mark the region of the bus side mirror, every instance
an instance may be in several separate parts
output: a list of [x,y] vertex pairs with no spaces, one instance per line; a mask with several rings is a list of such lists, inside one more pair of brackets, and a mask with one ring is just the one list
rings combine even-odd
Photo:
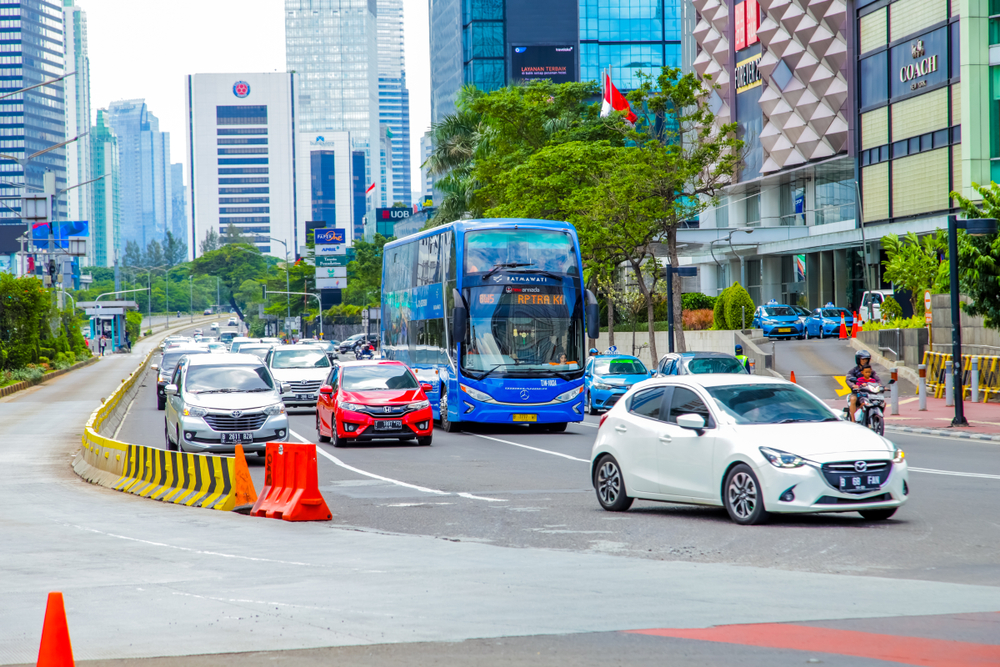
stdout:
[[468,309],[462,296],[458,290],[453,288],[453,294],[455,305],[453,312],[452,341],[457,342],[463,342],[466,336],[468,320]]
[[595,295],[590,290],[586,290],[585,295],[585,316],[586,320],[587,334],[590,339],[597,339],[599,336],[599,306]]

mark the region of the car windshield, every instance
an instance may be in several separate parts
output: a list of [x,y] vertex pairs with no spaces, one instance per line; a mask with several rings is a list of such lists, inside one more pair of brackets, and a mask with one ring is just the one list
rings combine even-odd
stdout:
[[802,306],[793,306],[795,305],[789,307],[793,312],[799,315],[803,315],[807,316],[810,315],[810,311]]
[[561,275],[578,275],[578,264],[572,236],[566,231],[531,229],[496,229],[470,232],[465,235],[465,274],[480,274],[489,272],[499,267],[507,269],[514,273],[543,271]]
[[164,354],[161,360],[160,369],[161,374],[166,375],[173,372],[182,356],[208,353],[208,349],[198,348],[188,348],[181,350],[171,350]]
[[266,357],[267,353],[272,349],[271,346],[253,346],[243,345],[239,347],[239,353],[244,354],[251,354],[262,360]]
[[795,316],[795,314],[788,306],[771,306],[763,309],[763,314],[766,316]]
[[344,391],[398,390],[417,389],[419,386],[415,378],[406,366],[394,364],[378,364],[353,367],[343,369],[341,383]]
[[689,373],[694,374],[725,373],[736,373],[745,374],[746,370],[743,364],[735,358],[719,357],[704,357],[702,358],[694,358],[688,361],[686,368]]
[[269,390],[274,388],[274,384],[270,374],[265,366],[237,365],[233,366],[194,366],[187,371],[185,390],[191,393],[223,392],[227,393]]
[[852,314],[845,310],[841,309],[823,309],[821,312],[821,316],[827,318],[840,318],[842,314],[846,317],[853,317]]
[[727,386],[709,387],[707,390],[721,410],[734,418],[737,424],[772,424],[779,423],[833,421],[837,420],[829,408],[806,392],[794,385],[751,384]]
[[636,359],[623,358],[625,359],[599,359],[595,361],[594,370],[594,374],[599,376],[608,375],[632,375],[647,374],[648,372],[646,368],[642,362]]
[[275,369],[329,368],[331,365],[329,359],[323,351],[312,349],[285,349],[283,350],[276,350],[273,354],[271,361],[271,367]]

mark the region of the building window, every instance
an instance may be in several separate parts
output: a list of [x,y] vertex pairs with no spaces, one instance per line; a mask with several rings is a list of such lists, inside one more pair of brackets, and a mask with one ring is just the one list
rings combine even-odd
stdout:
[[[839,161],[829,164],[821,164],[816,167],[816,198],[815,225],[821,225],[855,219],[855,202],[854,165],[845,161]],[[886,156],[888,156],[888,147],[886,147]]]
[[[219,178],[219,185],[261,184],[266,184],[270,181],[268,177],[246,177],[242,178]],[[238,169],[227,169],[219,171],[222,173],[260,173],[256,171],[246,171]],[[262,169],[263,173],[267,173],[267,169]],[[267,191],[266,187],[264,190]]]
[[235,215],[259,213],[269,213],[269,207],[265,206],[258,207],[219,207],[219,215]]
[[725,228],[729,227],[729,206],[727,197],[720,197],[720,201],[715,210],[716,228]]
[[264,105],[254,105],[250,106],[217,106],[217,125],[267,125],[267,107]]
[[886,102],[888,98],[889,87],[888,82],[888,52],[884,51],[861,60],[860,76],[861,82],[861,108],[868,108]]
[[269,132],[266,127],[259,127],[255,128],[217,128],[217,135],[221,136],[242,135],[265,135]]
[[760,225],[760,190],[749,190],[745,195],[745,225],[755,227]]
[[263,138],[221,138],[217,139],[217,145],[240,145],[261,144],[266,145],[269,140],[265,137]]
[[217,154],[220,155],[268,155],[268,146],[256,146],[254,147],[242,147],[220,148],[217,149]]
[[[265,187],[238,187],[236,188],[219,188],[219,194],[222,195],[249,194],[269,194],[269,188]],[[228,180],[241,180],[239,179],[225,179]]]
[[221,165],[268,165],[268,158],[219,158],[218,163]]
[[247,204],[265,204],[269,203],[269,197],[221,197],[219,200],[220,205]]

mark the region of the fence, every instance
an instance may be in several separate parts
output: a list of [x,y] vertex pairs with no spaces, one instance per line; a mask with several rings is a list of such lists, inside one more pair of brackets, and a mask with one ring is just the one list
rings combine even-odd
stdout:
[[[982,403],[987,402],[992,395],[1000,394],[1000,357],[996,356],[976,355],[962,355],[961,379],[963,398],[971,393],[972,371],[972,360],[977,359],[979,374],[978,388]],[[926,383],[928,392],[937,398],[943,398],[945,393],[946,379],[946,362],[953,360],[951,354],[927,351],[924,355],[924,363],[926,367]]]
[[859,332],[858,339],[870,349],[878,349],[886,358],[891,359],[903,365],[914,368],[921,362],[928,347],[928,333],[926,329],[884,329],[886,330]]

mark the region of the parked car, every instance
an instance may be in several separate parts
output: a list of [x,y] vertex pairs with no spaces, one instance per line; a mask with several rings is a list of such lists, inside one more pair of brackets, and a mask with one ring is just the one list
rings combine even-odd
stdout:
[[273,375],[289,389],[282,392],[282,399],[287,407],[316,407],[319,390],[328,376],[332,365],[323,348],[297,345],[272,348],[266,357],[266,362]]
[[772,301],[766,305],[758,307],[755,312],[752,324],[753,328],[761,328],[765,337],[772,338],[805,338],[805,327],[796,314],[788,305],[778,304]]
[[863,292],[861,306],[858,314],[862,324],[871,320],[880,321],[882,317],[881,312],[881,307],[885,299],[893,295],[893,290],[874,290]]
[[807,318],[811,315],[811,311],[804,307],[799,305],[791,304],[788,307],[793,311],[798,318],[800,322],[804,323]]
[[366,441],[385,438],[403,441],[415,439],[419,445],[432,445],[433,413],[423,387],[411,370],[401,362],[389,360],[347,362],[334,366],[326,382],[321,388],[316,410],[317,437],[322,442],[333,441],[334,446],[343,446],[349,442]]
[[159,362],[150,366],[151,370],[157,374],[156,384],[157,406],[157,410],[165,410],[166,396],[164,389],[169,382],[180,360],[188,355],[210,354],[210,349],[189,344],[172,348],[164,352]]
[[635,384],[649,378],[651,373],[637,357],[626,355],[598,355],[588,358],[585,366],[584,379],[584,408],[589,414],[594,415],[615,405],[620,398]]
[[824,338],[828,336],[838,336],[841,323],[841,317],[843,316],[848,333],[854,324],[853,314],[846,309],[833,307],[825,307],[817,308],[805,322],[806,328],[806,337],[811,338],[815,337]]
[[661,357],[654,376],[662,377],[676,375],[723,373],[747,374],[746,367],[733,355],[716,352],[686,352],[682,353],[669,353]]
[[843,420],[822,401],[798,385],[774,377],[717,374],[658,378],[634,388],[602,418],[592,453],[591,478],[601,506],[610,511],[627,511],[635,498],[724,507],[733,521],[745,525],[765,522],[769,513],[858,512],[867,520],[886,520],[906,501],[909,493],[906,454],[886,439],[864,427]]
[[232,453],[238,443],[247,451],[263,455],[268,441],[287,441],[289,428],[285,407],[280,399],[280,386],[263,363],[256,356],[233,354],[211,354],[198,357],[189,357],[175,369],[171,382],[165,388],[167,403],[165,419],[165,438],[167,448],[193,452]]

